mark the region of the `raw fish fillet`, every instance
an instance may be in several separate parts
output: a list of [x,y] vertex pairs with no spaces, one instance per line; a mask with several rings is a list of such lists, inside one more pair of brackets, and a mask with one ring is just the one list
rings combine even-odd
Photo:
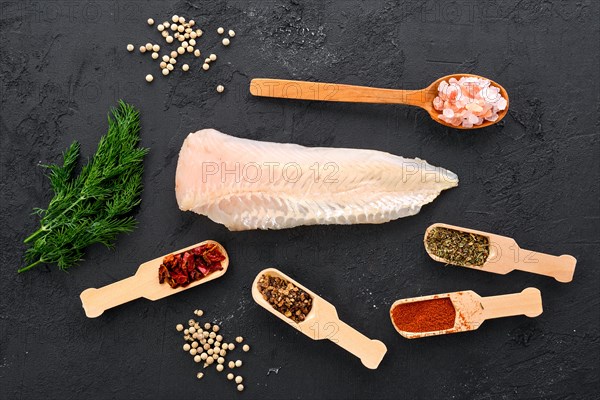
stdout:
[[283,229],[302,225],[335,224],[381,223],[418,213],[422,205],[430,203],[444,190],[458,185],[458,178],[454,173],[418,159],[408,159],[380,151],[337,148],[311,148],[298,145],[257,141],[230,136],[212,129],[205,129],[188,135],[180,151],[176,174],[176,195],[179,208],[184,211],[190,210],[206,216],[234,231],[257,229]]

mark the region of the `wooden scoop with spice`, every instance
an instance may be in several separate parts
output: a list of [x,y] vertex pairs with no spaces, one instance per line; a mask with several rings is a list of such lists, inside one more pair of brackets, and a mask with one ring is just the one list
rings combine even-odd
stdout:
[[87,317],[94,318],[99,316],[108,309],[142,297],[154,301],[172,295],[218,278],[225,274],[229,265],[229,258],[226,251],[218,242],[208,240],[176,251],[168,255],[159,257],[144,263],[139,267],[135,275],[101,288],[90,288],[85,290],[79,295]]
[[535,288],[528,288],[519,293],[486,297],[482,297],[472,291],[465,291],[397,300],[390,308],[390,315],[392,323],[399,334],[409,339],[468,331],[478,329],[485,320],[504,317],[523,315],[530,317],[538,317],[543,311],[540,291]]
[[370,339],[339,319],[336,309],[333,305],[317,295],[277,269],[269,268],[260,272],[254,281],[252,288],[252,296],[258,304],[279,318],[314,340],[328,339],[358,357],[365,367],[376,370],[388,349],[381,341]]
[[401,104],[419,107],[427,111],[432,119],[440,124],[459,129],[474,129],[486,127],[496,123],[503,119],[507,113],[509,104],[508,94],[502,86],[481,76],[469,74],[454,74],[439,78],[424,89],[412,90],[403,90],[358,86],[342,84],[259,78],[251,80],[250,91],[252,95],[265,97],[336,102],[351,102],[389,104]]
[[425,232],[424,241],[425,248],[430,257],[439,262],[500,274],[506,274],[514,270],[519,270],[554,277],[557,281],[565,283],[572,281],[577,260],[572,255],[565,255],[557,256],[521,249],[513,238],[499,235],[441,223],[437,223],[430,226]]

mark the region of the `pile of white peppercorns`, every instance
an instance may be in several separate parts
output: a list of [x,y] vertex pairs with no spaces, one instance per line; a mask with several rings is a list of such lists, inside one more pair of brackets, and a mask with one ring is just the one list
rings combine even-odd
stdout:
[[[171,44],[175,42],[179,46],[177,48],[160,56],[159,52],[161,48],[158,44],[148,43],[139,48],[140,53],[150,52],[153,60],[158,60],[162,74],[167,77],[174,69],[179,57],[187,53],[193,54],[197,58],[201,56],[201,51],[195,48],[197,42],[203,34],[202,30],[195,26],[196,24],[194,20],[187,21],[184,17],[176,15],[171,16],[171,22],[167,21],[157,25],[157,30],[160,32],[167,44]],[[210,68],[210,63],[217,60],[216,54],[211,54],[205,60],[201,68],[207,72]],[[186,72],[190,70],[190,65],[186,63],[181,66],[182,71]],[[146,76],[146,80],[149,84],[155,79],[151,73]],[[230,38],[225,38],[221,40],[224,46],[230,45]],[[156,22],[150,17],[147,21],[149,26],[153,26]],[[127,50],[132,53],[134,49],[133,44],[127,44]],[[229,29],[228,34],[231,39],[235,36],[235,31]],[[221,27],[216,30],[219,35],[223,35],[225,30]],[[224,89],[222,85],[217,85],[217,92],[222,93]]]
[[[179,332],[183,332],[185,343],[183,346],[183,350],[191,355],[196,363],[203,363],[204,369],[216,363],[215,369],[219,372],[223,372],[225,368],[226,358],[228,354],[236,348],[235,343],[227,343],[222,335],[218,333],[220,329],[219,325],[208,322],[203,324],[193,319],[189,319],[186,329],[183,324],[177,324],[175,329]],[[227,374],[227,380],[234,380],[237,385],[237,391],[244,391],[243,378],[240,374],[236,376],[231,372]],[[240,359],[228,361],[227,365],[229,369],[234,369],[242,367],[243,363]],[[202,317],[204,313],[202,310],[195,310],[194,313],[197,317]],[[248,352],[250,348],[249,344],[245,344],[241,347],[244,352]],[[239,345],[245,340],[239,335],[235,340]],[[197,372],[197,378],[202,380],[204,373],[202,372]]]

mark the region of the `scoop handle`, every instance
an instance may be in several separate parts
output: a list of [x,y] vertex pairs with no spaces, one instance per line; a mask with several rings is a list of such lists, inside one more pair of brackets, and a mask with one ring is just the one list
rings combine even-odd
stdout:
[[572,281],[577,261],[572,255],[566,255],[556,256],[538,252],[520,249],[520,251],[526,255],[524,257],[520,257],[516,264],[515,269],[532,273],[553,277],[558,281],[563,283],[567,283]]
[[339,331],[329,339],[338,345],[359,358],[364,366],[371,369],[376,369],[380,363],[387,351],[385,344],[378,340],[370,339],[341,320],[336,323]]
[[99,316],[106,310],[139,298],[143,296],[142,289],[135,275],[100,288],[90,288],[83,291],[80,295],[83,307],[88,318],[95,318]]
[[340,84],[277,79],[257,78],[250,82],[250,91],[253,96],[320,101],[345,102],[376,103],[385,104],[402,104],[422,106],[425,101],[423,90],[404,90],[377,88]]
[[483,309],[483,315],[484,319],[491,319],[498,318],[521,315],[525,315],[529,317],[538,317],[543,311],[541,293],[539,289],[530,287],[525,289],[519,293],[495,296],[485,297],[481,297],[481,305]]

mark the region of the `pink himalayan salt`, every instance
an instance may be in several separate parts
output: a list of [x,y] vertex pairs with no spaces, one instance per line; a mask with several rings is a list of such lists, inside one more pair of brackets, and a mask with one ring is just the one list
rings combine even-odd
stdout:
[[465,128],[471,128],[475,125],[481,125],[484,120],[493,122],[498,119],[498,112],[506,109],[508,103],[506,99],[501,96],[499,88],[490,85],[490,81],[488,79],[476,77],[462,77],[458,80],[451,77],[447,83],[444,79],[438,86],[438,96],[432,101],[435,109],[442,112],[438,117],[442,120],[454,126],[461,126]]

